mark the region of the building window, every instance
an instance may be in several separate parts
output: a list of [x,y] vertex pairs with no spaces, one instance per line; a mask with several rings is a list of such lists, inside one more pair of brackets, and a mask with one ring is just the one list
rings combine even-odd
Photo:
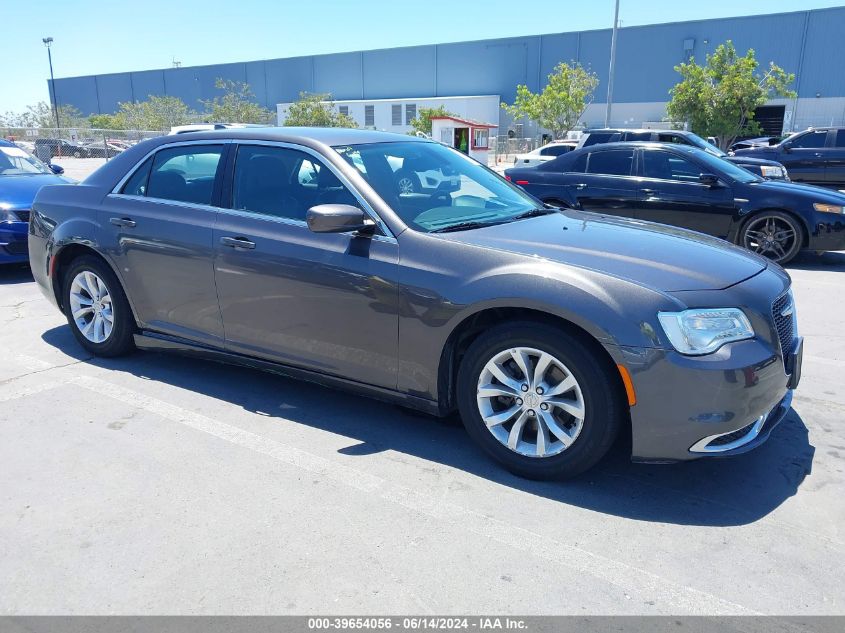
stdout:
[[340,105],[338,109],[339,110],[339,114],[345,116],[349,116],[349,106],[345,105]]
[[416,104],[405,104],[405,125],[411,125],[411,121],[416,118]]
[[374,114],[374,105],[365,105],[364,109],[365,115],[365,121],[364,123],[365,127],[375,127]]
[[402,126],[402,119],[401,104],[392,104],[392,126]]
[[473,138],[472,149],[489,149],[489,129],[484,128],[480,129],[473,129]]

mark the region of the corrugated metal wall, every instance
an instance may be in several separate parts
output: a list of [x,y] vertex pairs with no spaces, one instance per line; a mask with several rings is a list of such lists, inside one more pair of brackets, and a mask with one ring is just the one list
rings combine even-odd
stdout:
[[[119,102],[146,99],[148,95],[177,95],[193,107],[216,94],[214,84],[216,77],[249,82],[259,102],[272,110],[277,103],[295,101],[300,91],[329,92],[337,99],[361,99],[498,94],[506,101],[513,100],[516,84],[524,83],[536,91],[558,62],[576,60],[592,68],[600,78],[595,102],[605,101],[610,37],[610,29],[348,53],[57,79],[56,93],[59,103],[75,105],[83,113],[114,112]],[[622,28],[619,33],[614,102],[619,103],[666,102],[669,90],[679,77],[673,69],[690,51],[699,62],[720,43],[732,38],[740,52],[753,47],[763,65],[770,60],[799,75],[798,88],[800,97],[845,97],[845,73],[839,72],[845,62],[842,34],[845,30],[845,7],[801,12]]]

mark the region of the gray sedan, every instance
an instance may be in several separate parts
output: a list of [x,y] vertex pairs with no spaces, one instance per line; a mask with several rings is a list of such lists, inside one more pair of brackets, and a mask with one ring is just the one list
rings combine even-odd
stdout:
[[[369,131],[337,129],[251,128],[187,134],[144,141],[120,154],[78,186],[44,186],[32,207],[29,242],[31,268],[45,295],[63,311],[77,340],[89,352],[103,356],[126,354],[136,348],[177,351],[260,368],[358,392],[440,416],[458,411],[470,435],[487,453],[517,475],[534,478],[567,478],[588,469],[604,455],[620,431],[631,429],[633,459],[660,462],[739,454],[761,444],[785,415],[800,374],[801,348],[788,276],[779,266],[712,237],[656,224],[547,207],[462,153],[424,139]],[[400,188],[396,174],[409,171],[451,173],[449,186],[411,193]]]

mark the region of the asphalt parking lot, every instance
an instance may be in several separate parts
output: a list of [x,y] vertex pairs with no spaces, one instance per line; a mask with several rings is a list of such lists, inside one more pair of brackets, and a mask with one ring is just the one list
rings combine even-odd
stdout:
[[63,317],[41,296],[25,267],[0,270],[0,472],[0,614],[427,614],[471,613],[524,614],[844,614],[845,484],[845,337],[841,323],[845,254],[803,255],[790,266],[805,343],[804,373],[791,414],[762,448],[739,458],[665,466],[630,464],[623,438],[600,467],[569,483],[539,483],[516,479],[485,459],[456,424],[407,413],[395,407],[250,370],[148,352],[113,360],[87,358],[75,342]]

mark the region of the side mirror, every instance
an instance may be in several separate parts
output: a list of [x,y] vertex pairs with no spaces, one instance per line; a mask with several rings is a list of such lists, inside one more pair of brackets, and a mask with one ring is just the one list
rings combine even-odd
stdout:
[[306,217],[307,225],[312,232],[319,233],[336,233],[357,232],[370,235],[375,231],[376,224],[366,214],[362,209],[351,205],[343,204],[322,204],[311,207],[307,212]]
[[701,183],[710,187],[714,187],[718,185],[720,179],[715,174],[707,173],[701,173],[699,176],[699,180]]
[[784,141],[781,146],[783,150],[787,153],[790,153],[792,150],[792,143],[789,141]]
[[54,174],[59,175],[63,174],[64,172],[64,168],[59,165],[58,165],[51,163],[48,166]]

